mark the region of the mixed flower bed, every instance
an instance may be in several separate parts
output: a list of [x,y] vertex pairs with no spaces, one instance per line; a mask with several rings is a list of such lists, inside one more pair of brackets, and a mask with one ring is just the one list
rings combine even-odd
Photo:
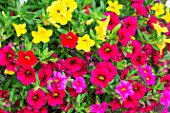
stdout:
[[1,46],[0,51],[0,113],[90,113],[168,113],[168,109],[170,105],[170,43],[170,0],[166,1],[142,0],[27,0],[0,0],[0,42]]

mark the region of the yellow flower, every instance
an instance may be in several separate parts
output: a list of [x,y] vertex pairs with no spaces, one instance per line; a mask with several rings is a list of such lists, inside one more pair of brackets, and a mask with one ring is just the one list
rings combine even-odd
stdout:
[[78,38],[78,42],[76,43],[78,43],[76,47],[77,50],[84,50],[86,52],[90,52],[90,47],[94,46],[95,42],[95,41],[89,38],[91,37],[87,34],[85,34],[82,38],[80,37]]
[[20,34],[24,34],[28,31],[25,29],[26,25],[25,23],[23,24],[18,24],[18,25],[13,23],[12,25],[14,28],[16,32],[18,37],[22,35]]
[[[71,2],[67,2],[63,0],[64,1],[60,0],[56,0],[58,1],[54,1],[51,6],[47,7],[47,12],[49,12],[49,21],[54,24],[59,23],[62,25],[65,25],[69,22],[67,21],[70,21],[72,17],[72,13],[73,9],[76,9],[74,8],[78,6],[73,6],[69,3]],[[68,6],[69,7],[72,7],[70,8],[69,9],[68,11]],[[74,0],[70,0],[72,1]],[[58,27],[57,25],[56,27]]]
[[69,9],[68,10],[72,12],[77,8],[77,2],[76,2],[73,0],[62,0],[62,3],[68,7]]
[[108,1],[109,7],[106,8],[107,11],[111,11],[117,13],[115,14],[120,15],[120,11],[119,10],[123,8],[123,5],[117,3],[119,2],[117,1],[118,0],[114,1],[114,3],[111,1],[110,0]]
[[100,26],[96,26],[95,29],[98,36],[98,40],[99,39],[103,41],[105,41],[105,37],[107,29],[108,23],[109,25],[110,17],[109,15],[105,21],[97,21],[99,25]]
[[158,16],[162,14],[164,14],[164,8],[163,4],[159,3],[156,3],[151,9],[155,11],[155,15]]
[[94,19],[90,19],[86,21],[86,24],[89,25],[94,21]]
[[38,26],[38,31],[32,31],[32,33],[31,33],[34,38],[33,38],[32,42],[35,43],[39,43],[41,41],[45,43],[51,40],[50,39],[49,37],[52,35],[53,31],[51,30],[47,30],[44,28],[40,26]]
[[170,17],[169,8],[166,8],[166,14],[161,18],[164,19],[168,24],[170,21]]
[[166,38],[165,34],[163,40],[161,43],[162,44],[157,44],[155,45],[159,48],[160,52],[160,55],[162,55],[162,51],[165,47],[166,43],[170,43],[170,39],[166,39]]
[[157,21],[156,25],[155,23],[152,23],[154,27],[154,28],[156,31],[159,37],[161,34],[161,33],[165,33],[169,31],[168,30],[166,27],[161,27]]
[[6,74],[10,75],[14,75],[15,72],[14,71],[5,69],[4,74],[5,74],[8,75]]

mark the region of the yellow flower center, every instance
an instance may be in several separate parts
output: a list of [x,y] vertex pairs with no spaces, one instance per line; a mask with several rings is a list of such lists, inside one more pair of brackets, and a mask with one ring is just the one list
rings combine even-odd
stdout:
[[106,53],[111,51],[110,48],[106,48],[105,51]]
[[33,100],[37,100],[39,98],[37,96],[33,96]]
[[32,73],[30,71],[26,71],[26,75],[30,75]]
[[127,88],[122,88],[121,91],[125,91],[126,89]]
[[54,97],[58,97],[58,93],[54,93],[53,96]]
[[53,80],[57,83],[59,80],[57,79]]
[[26,58],[28,60],[30,60],[30,57],[28,56],[23,57]]
[[77,87],[80,83],[78,82],[76,83]]
[[10,54],[11,53],[7,54],[7,58],[11,58],[13,56]]
[[69,39],[72,39],[72,37],[70,36],[66,37]]
[[105,77],[101,75],[97,78],[100,78],[98,79],[104,81],[105,78],[103,78]]
[[145,69],[144,71],[145,75],[147,72]]
[[146,80],[150,80],[150,78],[148,77],[146,77]]

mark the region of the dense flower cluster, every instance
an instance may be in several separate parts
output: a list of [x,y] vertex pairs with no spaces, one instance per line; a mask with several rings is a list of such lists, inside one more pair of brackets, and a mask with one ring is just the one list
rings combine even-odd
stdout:
[[144,0],[64,0],[44,0],[40,1],[28,0],[14,0],[14,2],[7,1],[0,4],[0,9],[4,10],[0,15],[0,77],[0,113],[51,113],[55,112],[82,113],[146,113],[150,112],[161,113],[168,113],[170,106],[170,10],[170,0],[164,1],[158,0],[154,1]]

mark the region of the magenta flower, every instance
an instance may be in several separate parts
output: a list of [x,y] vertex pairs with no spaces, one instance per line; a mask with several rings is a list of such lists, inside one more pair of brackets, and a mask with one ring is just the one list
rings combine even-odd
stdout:
[[104,44],[102,47],[98,49],[98,53],[99,55],[102,59],[103,60],[110,60],[113,56],[117,54],[118,50],[118,49],[117,45],[113,45],[115,44],[111,45],[107,42],[105,43]]
[[138,52],[139,53],[135,53],[131,58],[132,65],[133,64],[136,66],[141,66],[147,63],[147,57],[146,53]]
[[139,68],[138,70],[139,74],[143,75],[141,76],[146,76],[147,74],[152,73],[152,70],[150,66],[146,66],[143,68]]
[[105,112],[108,107],[108,106],[107,102],[103,102],[102,104],[94,104],[91,106],[90,107],[90,113],[92,112],[93,113],[105,113]]
[[126,46],[129,41],[131,40],[130,36],[130,32],[126,29],[122,28],[118,31],[118,37],[119,35],[118,41],[124,46]]
[[156,80],[156,76],[155,76],[151,73],[149,73],[146,75],[141,76],[145,79],[147,85],[154,85],[156,82],[155,78]]
[[86,83],[84,78],[82,77],[76,77],[76,81],[75,79],[72,83],[72,88],[73,86],[74,90],[75,88],[77,93],[81,93],[83,90],[84,89],[86,88]]
[[40,86],[46,86],[47,84],[48,78],[49,80],[52,75],[52,69],[51,68],[47,68],[43,67],[38,71],[38,75],[40,82]]
[[[110,19],[107,29],[111,31],[114,27],[120,23],[120,22],[119,18],[117,14],[113,12],[105,12],[104,15],[106,16],[110,15]],[[105,21],[107,19],[105,18],[101,20]]]
[[55,71],[53,74],[54,74],[54,77],[49,79],[47,83],[47,89],[51,91],[55,90],[56,89],[60,89],[65,90],[67,82],[67,78],[66,78],[65,74],[63,74],[60,72]]
[[136,9],[136,13],[142,16],[147,17],[147,11],[145,7],[140,4],[133,4],[132,6]]
[[129,16],[124,19],[123,28],[124,28],[129,31],[131,36],[134,36],[136,32],[138,25],[137,18],[130,16]]
[[133,84],[133,88],[134,94],[132,96],[133,99],[139,99],[144,97],[146,90],[146,86],[143,85],[139,82],[137,82]]
[[1,61],[0,65],[3,66],[7,66],[11,64],[11,62],[13,62],[16,55],[15,54],[15,53],[10,46],[4,46],[4,47],[0,49],[0,63]]
[[31,89],[28,93],[27,99],[27,103],[37,109],[39,109],[46,104],[46,97],[45,92],[40,89],[39,89],[35,91],[33,90],[35,89]]
[[160,99],[160,103],[166,107],[168,107],[170,104],[170,90],[164,90],[162,93],[162,95]]
[[34,68],[30,67],[28,68],[20,67],[20,68],[17,72],[17,78],[22,84],[26,85],[30,85],[32,83],[36,82],[35,73],[36,73]]
[[121,80],[120,83],[120,85],[115,87],[117,88],[115,89],[116,93],[120,94],[120,95],[124,101],[128,96],[128,95],[132,96],[134,93],[133,89],[132,88],[132,84],[130,82],[123,80]]

